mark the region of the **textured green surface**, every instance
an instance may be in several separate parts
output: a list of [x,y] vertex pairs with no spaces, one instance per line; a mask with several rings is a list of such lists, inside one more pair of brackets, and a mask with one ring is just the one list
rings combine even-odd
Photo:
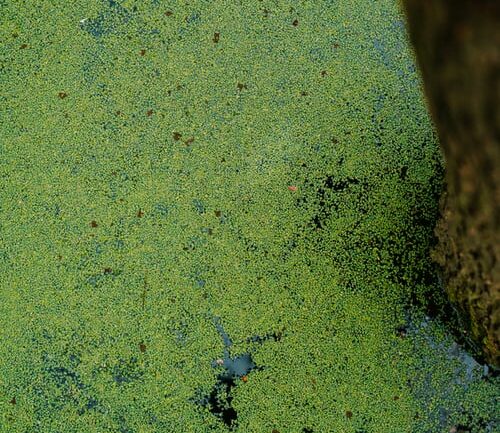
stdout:
[[[47,1],[0,1],[1,70],[0,191],[0,433],[120,432],[228,432],[222,420],[194,401],[214,386],[218,372],[211,363],[223,354],[224,344],[213,322],[216,316],[233,342],[231,356],[250,352],[260,370],[254,370],[232,390],[232,405],[239,415],[233,430],[248,433],[361,433],[446,432],[468,427],[474,432],[499,432],[494,420],[498,384],[453,343],[438,322],[428,321],[410,299],[424,300],[433,289],[431,269],[426,257],[432,233],[442,172],[442,162],[422,97],[398,6],[392,0],[296,1]],[[249,344],[247,338],[272,333],[282,337]]]

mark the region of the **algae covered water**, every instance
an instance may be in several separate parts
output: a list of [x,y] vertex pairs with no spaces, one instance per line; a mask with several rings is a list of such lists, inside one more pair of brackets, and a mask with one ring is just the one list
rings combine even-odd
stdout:
[[426,107],[399,5],[393,0],[118,1],[6,1],[0,2],[1,67],[0,202],[0,433],[116,432],[121,433],[186,432],[311,433],[498,432],[498,379],[454,341],[443,323],[426,315],[428,299],[439,298],[439,278],[429,258],[442,183],[443,161]]

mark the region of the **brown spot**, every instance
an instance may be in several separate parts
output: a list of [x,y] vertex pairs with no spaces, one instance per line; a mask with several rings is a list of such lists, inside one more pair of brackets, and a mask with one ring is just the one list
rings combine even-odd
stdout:
[[248,377],[247,375],[243,375],[241,378],[242,381],[246,383],[247,381],[248,383]]
[[338,143],[338,139],[334,137],[332,137],[332,140],[331,140],[333,144],[337,144]]
[[28,45],[24,43],[22,45],[21,43],[20,49],[24,49],[28,47]]
[[141,56],[144,56],[146,52],[146,50],[145,49],[141,49],[139,53]]
[[94,220],[92,220],[90,224],[92,226],[90,227],[96,228],[98,225],[96,221]]
[[12,36],[14,39],[18,37],[19,36],[18,33],[14,32],[13,34],[12,32]]
[[153,110],[151,109],[147,111],[146,114],[148,117],[152,116],[153,112]]
[[174,140],[176,141],[180,140],[180,139],[182,136],[182,134],[177,132],[174,132],[173,135]]
[[247,89],[247,86],[245,84],[239,83],[238,82],[237,86],[240,91],[244,90],[242,89]]
[[67,97],[67,93],[63,92],[59,92],[58,96],[59,96],[60,99],[63,99]]
[[321,76],[323,77],[327,75],[327,71],[326,70],[322,70],[324,71],[321,71]]
[[289,190],[293,192],[297,191],[297,186],[293,185],[289,185],[288,188]]
[[399,400],[400,397],[398,396],[394,396],[393,399],[395,401]]
[[194,142],[194,137],[192,137],[188,138],[185,142],[185,145],[188,146],[192,143]]
[[214,43],[218,43],[220,38],[220,34],[219,32],[215,32],[213,37],[213,41]]
[[307,96],[308,95],[307,92],[303,91],[301,92],[301,96]]
[[62,258],[62,255],[58,254],[60,255],[57,256],[58,260],[62,260],[63,256]]
[[142,353],[144,353],[146,350],[146,346],[142,341],[139,345],[139,348]]
[[312,378],[311,381],[313,385],[316,385],[317,383],[316,379],[314,378]]
[[137,214],[137,217],[141,218],[144,214],[144,213],[140,208]]
[[353,415],[352,411],[348,410],[345,412],[346,417],[350,419],[350,417],[351,419]]
[[112,273],[112,269],[108,267],[104,269],[104,273],[106,274],[110,274]]
[[292,23],[293,26],[297,27],[299,23],[297,19],[295,19]]
[[341,46],[337,43],[333,43],[333,45],[332,45],[334,49],[340,48],[338,47]]
[[456,35],[460,42],[464,42],[471,37],[472,33],[472,29],[467,25],[463,23],[456,25],[454,29]]
[[401,338],[405,338],[407,335],[407,331],[405,327],[400,327],[396,330],[396,334]]
[[173,12],[169,10],[165,12],[165,16],[169,17],[173,15]]
[[10,404],[15,405],[16,405],[17,401],[16,402],[16,397],[14,397],[10,400]]
[[216,210],[215,213],[216,217],[221,217],[222,213],[220,210]]

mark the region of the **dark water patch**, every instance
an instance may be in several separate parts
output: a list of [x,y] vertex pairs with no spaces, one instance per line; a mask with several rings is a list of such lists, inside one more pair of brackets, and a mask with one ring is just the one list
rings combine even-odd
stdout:
[[135,430],[132,429],[128,426],[124,416],[122,415],[121,414],[118,418],[118,432],[121,433],[135,433]]
[[248,337],[246,341],[249,343],[257,343],[261,344],[265,342],[265,341],[272,340],[276,342],[278,342],[282,340],[284,331],[284,327],[283,329],[278,331],[274,331],[270,333],[268,333],[263,336],[256,335],[251,337]]
[[401,180],[405,180],[407,176],[408,170],[408,166],[402,166],[400,169],[399,176]]
[[349,186],[352,184],[359,184],[359,180],[355,178],[347,178],[343,180],[341,180],[335,181],[332,176],[328,176],[325,181],[325,187],[330,189],[331,190],[336,192],[343,191]]
[[202,289],[204,288],[206,284],[206,280],[204,276],[206,270],[205,268],[201,268],[197,266],[189,275],[189,279],[193,282],[194,287],[199,288],[197,289]]
[[80,27],[95,38],[100,38],[119,31],[121,27],[129,22],[132,17],[132,15],[130,11],[115,1],[108,1],[104,9],[94,18],[84,19],[80,21]]
[[162,217],[166,217],[169,213],[170,210],[168,205],[167,205],[163,203],[156,203],[154,207],[154,213],[158,216]]
[[193,12],[184,18],[185,24],[178,29],[178,33],[179,37],[183,37],[186,35],[195,28],[201,24],[202,20],[201,13],[197,11],[193,11]]
[[[88,411],[100,411],[100,403],[92,394],[91,386],[83,381],[77,370],[80,360],[79,356],[74,354],[69,354],[68,361],[53,359],[51,355],[45,354],[43,358],[45,366],[44,371],[47,379],[44,383],[44,387],[36,390],[36,393],[41,397],[45,397],[43,405],[52,407],[56,409],[62,409],[65,405],[70,404],[74,406],[77,414],[82,415]],[[58,395],[55,399],[47,393],[51,386],[55,386],[58,390]]]
[[72,385],[79,389],[84,389],[85,387],[84,383],[80,379],[79,375],[72,370],[66,367],[62,366],[50,366],[46,370],[54,382],[59,388],[66,387]]
[[100,273],[94,274],[90,276],[86,279],[86,284],[94,288],[99,288],[103,286],[110,278],[113,279],[119,276],[122,272],[121,270],[113,269],[109,267],[105,267]]
[[379,92],[377,92],[375,99],[371,116],[371,124],[370,128],[373,134],[374,140],[375,145],[378,147],[382,146],[382,138],[385,127],[385,117],[381,113],[384,106],[387,95]]
[[178,324],[176,326],[172,331],[175,337],[176,343],[182,346],[185,346],[187,342],[188,336],[188,327],[186,321],[183,320]]
[[111,372],[113,379],[118,385],[122,385],[128,383],[141,379],[144,373],[140,367],[138,361],[136,357],[132,357],[128,360],[120,359],[118,363],[113,367]]
[[194,199],[192,203],[194,208],[195,209],[197,213],[201,214],[205,213],[205,206],[203,202],[199,199]]
[[380,60],[384,65],[385,66],[389,68],[393,65],[393,60],[390,54],[390,52],[383,41],[378,39],[374,39],[373,44],[374,48]]
[[192,13],[185,19],[186,23],[191,24],[197,24],[201,23],[201,14],[198,12],[196,11]]
[[[224,346],[223,356],[216,360],[212,361],[212,367],[223,370],[216,376],[216,382],[208,394],[201,394],[194,399],[195,403],[206,408],[224,424],[227,428],[231,430],[235,428],[237,424],[238,415],[236,410],[232,406],[233,397],[232,390],[241,383],[246,383],[248,380],[248,375],[253,371],[258,371],[264,368],[260,366],[257,366],[252,357],[251,353],[245,353],[231,356],[230,349],[233,345],[233,342],[223,327],[219,317],[213,317],[214,326],[222,339]],[[263,337],[259,336],[248,337],[247,342],[262,342],[267,339],[273,339],[278,342],[281,338],[281,334],[277,333],[270,333]]]
[[255,363],[252,358],[251,354],[247,353],[237,356],[231,357],[228,350],[225,350],[225,354],[223,358],[214,362],[212,366],[223,368],[223,372],[217,375],[216,383],[211,390],[208,395],[203,396],[195,402],[204,407],[208,408],[211,413],[222,421],[228,428],[232,429],[236,426],[238,416],[237,412],[232,406],[233,396],[231,395],[232,391],[239,383],[248,381],[247,377],[252,371],[261,369]]
[[[319,186],[316,186],[309,181],[309,188],[316,190],[315,198],[317,203],[317,211],[311,221],[311,225],[318,230],[323,229],[327,220],[331,217],[332,213],[338,210],[337,200],[334,198],[334,194],[343,192],[349,189],[353,185],[357,185],[361,183],[359,179],[350,177],[342,179],[336,179],[332,176],[328,175]],[[307,201],[303,199],[298,201],[299,205]]]
[[216,328],[216,329],[220,335],[223,340],[224,345],[226,349],[230,347],[233,343],[228,335],[225,331],[222,325],[219,317],[214,317],[213,321]]
[[197,236],[195,235],[190,237],[187,242],[183,247],[184,252],[185,251],[193,251],[207,243],[207,239],[205,237]]

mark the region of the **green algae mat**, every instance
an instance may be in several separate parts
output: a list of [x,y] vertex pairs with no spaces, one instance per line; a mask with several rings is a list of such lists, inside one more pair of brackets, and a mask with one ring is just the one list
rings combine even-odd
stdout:
[[0,190],[0,433],[182,433],[186,432],[313,433],[498,432],[498,380],[488,367],[477,362],[454,340],[440,320],[426,316],[428,300],[436,298],[440,283],[429,257],[442,182],[443,162],[423,97],[399,4],[391,0],[104,1],[0,0],[1,75]]

